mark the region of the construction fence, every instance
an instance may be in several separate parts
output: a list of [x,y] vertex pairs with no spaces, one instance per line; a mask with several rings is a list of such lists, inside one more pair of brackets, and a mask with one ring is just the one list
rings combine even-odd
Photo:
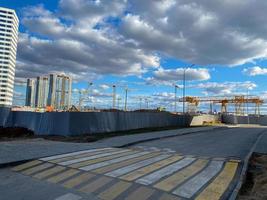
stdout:
[[267,116],[265,115],[256,115],[242,116],[236,115],[224,114],[221,116],[221,120],[223,123],[230,124],[256,124],[266,126],[267,124]]
[[49,112],[43,113],[19,111],[12,111],[7,108],[0,108],[0,126],[5,127],[19,127],[26,128],[33,131],[37,135],[61,135],[68,136],[72,135],[91,134],[113,132],[147,128],[168,127],[191,126],[196,126],[201,125],[205,122],[214,120],[214,116],[194,116],[188,115],[184,116],[171,114],[166,112]]

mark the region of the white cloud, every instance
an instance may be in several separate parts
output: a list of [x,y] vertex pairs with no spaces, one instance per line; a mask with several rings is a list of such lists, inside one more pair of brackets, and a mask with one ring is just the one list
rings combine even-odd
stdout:
[[201,83],[197,85],[191,85],[188,87],[200,89],[204,89],[204,94],[209,95],[233,95],[239,93],[246,93],[247,89],[251,90],[257,87],[257,86],[255,83],[248,81],[244,82],[227,82],[219,83],[215,82]]
[[99,88],[100,88],[104,90],[106,90],[110,88],[110,86],[105,84],[101,84],[100,86],[99,84]]
[[[85,80],[89,77],[97,78],[100,75],[112,74],[125,76],[134,75],[138,76],[150,69],[159,67],[160,58],[154,53],[146,51],[129,45],[125,39],[116,34],[114,30],[105,23],[105,18],[121,13],[121,4],[125,1],[114,1],[105,3],[103,2],[91,5],[88,1],[79,0],[80,4],[75,1],[69,0],[62,0],[60,3],[60,10],[57,14],[47,10],[43,6],[29,7],[24,9],[24,16],[22,22],[31,33],[20,33],[18,48],[18,58],[17,77],[32,77],[49,72],[64,72],[74,76],[74,79]],[[97,29],[88,21],[93,15],[102,16],[97,18],[97,23],[103,23],[103,28]],[[100,9],[95,13],[89,13],[90,9]],[[72,19],[66,24],[61,21]],[[29,34],[34,32],[36,36]],[[113,10],[107,11],[112,8]]]
[[[148,84],[156,85],[160,84],[167,85],[171,86],[172,85],[179,81],[183,80],[184,72],[184,68],[168,69],[159,68],[158,70],[154,71],[153,75],[155,75],[153,77],[149,77],[145,79]],[[210,79],[210,75],[208,69],[202,68],[195,69],[193,68],[186,68],[185,71],[185,79],[188,81],[202,81]]]
[[130,0],[132,14],[123,18],[121,32],[125,37],[130,38],[136,42],[140,48],[154,51],[158,51],[164,54],[193,63],[208,65],[212,64],[235,65],[246,63],[258,58],[266,58],[267,36],[267,27],[263,21],[267,16],[266,10],[267,4],[264,0],[256,3],[252,0],[244,1],[216,1],[212,2],[204,0],[179,0],[175,1],[157,0]]
[[262,68],[258,66],[254,66],[254,67],[244,69],[243,72],[245,74],[249,76],[265,75],[267,75],[267,68]]
[[[154,77],[159,80],[168,81],[166,80],[173,81],[178,81],[183,80],[184,73],[184,69],[183,68],[171,69],[165,69],[161,68],[154,72]],[[201,81],[210,79],[210,75],[208,70],[203,68],[194,69],[190,68],[186,68],[185,71],[185,79],[188,80],[192,81],[193,80]]]
[[[218,64],[225,65],[238,65],[258,59],[266,58],[267,52],[267,26],[265,22],[267,17],[267,2],[261,1],[256,3],[252,0],[244,1],[234,1],[180,0],[116,0],[112,1],[106,0],[89,1],[85,0],[60,0],[56,11],[50,11],[39,5],[25,8],[21,20],[27,32],[20,35],[18,50],[18,58],[17,77],[30,77],[50,72],[63,72],[73,75],[75,79],[84,80],[90,78],[94,79],[103,75],[140,76],[148,71],[157,69],[151,80],[165,82],[167,77],[173,80],[180,76],[180,72],[160,68],[161,56],[171,57],[191,63],[206,65]],[[198,80],[205,80],[209,79],[208,73],[202,72],[202,77],[196,78]]]

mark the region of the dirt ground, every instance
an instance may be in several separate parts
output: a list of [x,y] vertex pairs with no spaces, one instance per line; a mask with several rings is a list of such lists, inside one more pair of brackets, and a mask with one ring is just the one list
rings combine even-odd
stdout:
[[242,187],[239,195],[237,199],[240,200],[267,200],[267,155],[259,154],[253,154],[253,155],[250,161],[246,181]]
[[35,136],[33,132],[24,128],[6,128],[0,127],[0,142],[3,141],[21,140],[25,139],[42,138],[48,140],[56,141],[71,142],[83,143],[94,142],[102,139],[111,137],[128,135],[135,134],[141,134],[147,132],[160,131],[176,129],[180,128],[178,127],[173,127],[153,128],[149,128],[133,130],[116,132],[104,133],[92,134],[88,134],[73,136],[59,136],[55,135],[47,136]]

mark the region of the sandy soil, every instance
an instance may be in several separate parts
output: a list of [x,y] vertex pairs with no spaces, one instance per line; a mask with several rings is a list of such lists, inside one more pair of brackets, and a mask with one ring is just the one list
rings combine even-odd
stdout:
[[267,200],[267,155],[258,154],[254,154],[251,159],[250,162],[248,170],[246,182],[244,183],[242,187],[239,195],[237,199],[240,200]]

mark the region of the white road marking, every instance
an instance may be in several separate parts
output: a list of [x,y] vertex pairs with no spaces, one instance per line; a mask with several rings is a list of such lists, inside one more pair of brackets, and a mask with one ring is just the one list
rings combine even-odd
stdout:
[[187,198],[190,198],[210,180],[220,171],[222,167],[224,162],[222,161],[211,161],[210,163],[204,170],[194,177],[186,182],[175,190],[174,189],[173,194],[179,195],[179,196]]
[[56,200],[78,200],[82,199],[82,197],[74,194],[72,193],[68,193],[66,194],[61,196],[55,199]]
[[148,185],[153,183],[161,179],[162,178],[167,176],[173,173],[190,164],[197,159],[194,158],[185,158],[175,163],[163,168],[162,169],[157,171],[142,178],[136,180],[136,182],[144,185]]
[[63,154],[54,156],[46,157],[45,157],[38,160],[47,161],[53,160],[55,159],[62,158],[70,156],[81,155],[79,154],[94,152],[106,150],[112,149],[114,148],[103,148],[101,149],[93,149],[81,151],[79,151],[71,153]]
[[67,166],[65,165],[70,165],[76,163],[78,163],[84,161],[92,160],[97,158],[106,157],[104,156],[109,156],[117,154],[127,152],[131,150],[120,150],[122,151],[118,151],[106,153],[99,154],[92,156],[91,156],[80,158],[75,159],[62,162],[58,163],[60,165]]
[[153,163],[164,159],[170,157],[170,155],[168,155],[164,154],[166,155],[161,155],[156,157],[145,160],[131,165],[121,168],[118,169],[105,174],[105,175],[113,177],[116,177],[121,176],[125,174],[135,170],[142,167],[146,166]]
[[99,168],[112,164],[120,162],[126,160],[134,158],[145,155],[150,153],[152,152],[139,152],[141,153],[137,153],[132,155],[125,156],[115,159],[102,162],[90,165],[80,168],[79,169],[87,171]]
[[151,147],[150,149],[153,151],[160,151],[160,149],[156,147]]

